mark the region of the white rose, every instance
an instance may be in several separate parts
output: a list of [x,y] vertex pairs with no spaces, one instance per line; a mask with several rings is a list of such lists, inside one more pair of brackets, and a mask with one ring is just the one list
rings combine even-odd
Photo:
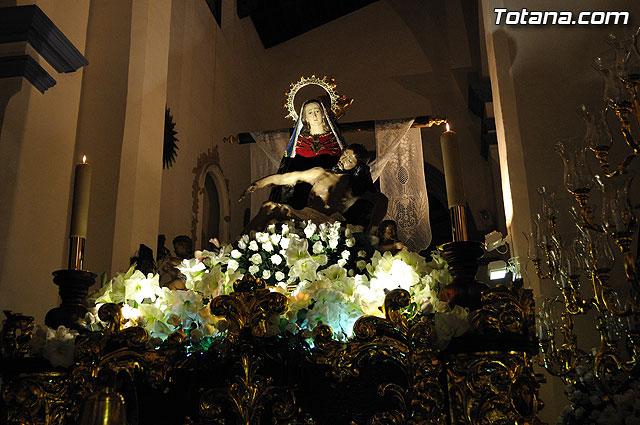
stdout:
[[270,237],[271,243],[277,245],[280,241],[282,237],[281,235],[277,234],[272,234]]
[[270,270],[267,269],[263,271],[262,278],[265,279],[265,280],[270,278],[271,274]]
[[284,236],[288,234],[289,232],[289,226],[286,224],[282,224],[282,235]]
[[348,260],[350,256],[350,252],[348,250],[344,250],[343,252],[342,250],[341,256],[343,259]]
[[345,242],[346,246],[349,247],[353,247],[355,244],[355,239],[353,238],[347,238]]
[[242,255],[242,253],[236,249],[233,249],[231,252],[231,257],[235,259],[237,259],[241,257]]
[[248,235],[244,234],[246,235],[242,235],[238,242],[238,247],[243,250],[247,248],[247,245],[249,241],[249,239]]
[[315,223],[309,222],[305,228],[304,231],[305,235],[307,238],[311,238],[317,229],[317,225]]
[[281,271],[277,271],[275,274],[275,279],[280,282],[284,280],[285,276],[285,274]]
[[55,367],[59,366],[66,367],[73,365],[74,361],[75,343],[75,339],[78,334],[76,330],[71,330],[61,325],[57,330],[46,328],[46,339],[43,346],[42,351],[43,356]]
[[324,247],[322,243],[323,242],[318,241],[313,245],[312,249],[314,254],[318,254],[322,252]]
[[340,267],[344,267],[346,263],[346,260],[341,258],[341,259],[338,260],[337,263]]
[[267,230],[268,232],[273,234],[274,233],[275,233],[276,228],[275,224],[272,223],[267,226]]
[[227,265],[227,270],[232,272],[236,270],[239,266],[239,264],[236,260],[232,259],[230,259]]
[[357,268],[362,271],[366,266],[366,261],[362,260],[358,260],[356,264]]
[[332,249],[336,249],[338,245],[338,239],[336,238],[332,238],[332,236],[329,240],[329,247]]
[[290,241],[290,238],[284,237],[282,237],[280,242],[280,246],[284,249],[287,249],[289,245]]
[[258,251],[259,248],[256,241],[255,240],[251,240],[249,244],[249,249],[253,251]]
[[262,249],[267,252],[270,252],[274,250],[274,248],[271,242],[269,240],[262,244]]
[[362,250],[360,250],[357,255],[361,258],[365,258],[366,256],[366,251]]
[[259,253],[255,253],[250,257],[250,261],[254,264],[261,264],[262,262],[262,258],[260,254]]
[[259,271],[261,269],[256,265],[254,264],[250,266],[248,270],[251,274],[255,276]]
[[268,241],[270,236],[269,235],[268,233],[261,232],[257,232],[255,236],[256,241],[260,243],[264,243]]
[[272,264],[276,265],[280,265],[282,262],[282,258],[280,255],[276,254],[275,254],[270,257]]

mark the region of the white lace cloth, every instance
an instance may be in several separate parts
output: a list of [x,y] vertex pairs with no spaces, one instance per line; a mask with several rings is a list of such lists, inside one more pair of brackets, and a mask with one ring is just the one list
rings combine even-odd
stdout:
[[386,218],[396,221],[398,228],[398,237],[410,249],[417,252],[428,247],[432,237],[429,220],[429,209],[425,178],[421,136],[420,129],[411,129],[413,120],[392,120],[376,123],[375,133],[377,150],[377,158],[371,165],[371,171],[374,182],[379,176],[381,192],[387,196],[389,200]]
[[[251,145],[251,179],[254,181],[265,176],[276,173],[283,155],[286,149],[290,136],[288,131],[266,131],[268,132],[250,133],[256,143]],[[256,191],[251,194],[251,216],[254,216],[259,210],[263,202],[267,201],[271,190],[266,189]]]

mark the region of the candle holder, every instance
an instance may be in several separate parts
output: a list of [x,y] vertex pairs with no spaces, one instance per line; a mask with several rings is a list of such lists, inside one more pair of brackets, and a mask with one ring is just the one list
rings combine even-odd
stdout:
[[94,273],[82,270],[58,270],[53,273],[54,277],[53,282],[59,286],[59,294],[62,301],[59,307],[51,309],[46,315],[45,320],[45,324],[50,327],[55,329],[62,325],[68,328],[79,330],[83,328],[78,324],[78,320],[84,318],[87,312],[86,303],[89,288],[94,284],[96,276]]
[[84,266],[84,258],[85,242],[85,238],[72,236],[70,237],[69,260],[68,266],[69,270],[83,270]]
[[478,269],[478,259],[482,256],[484,252],[482,243],[477,241],[456,241],[443,244],[438,247],[438,250],[443,259],[447,261],[449,271],[453,278],[453,282],[445,287],[449,303],[455,305],[468,308],[472,311],[482,308],[481,297],[483,291],[489,288],[486,284],[475,279],[475,276]]
[[466,220],[465,205],[456,205],[451,207],[450,208],[451,219],[452,225],[452,231],[453,241],[467,241],[468,239]]

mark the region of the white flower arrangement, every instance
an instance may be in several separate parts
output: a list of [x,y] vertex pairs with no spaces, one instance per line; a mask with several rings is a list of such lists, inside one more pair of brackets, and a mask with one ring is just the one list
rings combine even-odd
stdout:
[[175,291],[159,287],[157,274],[145,276],[132,268],[125,273],[119,273],[89,299],[95,307],[110,302],[123,304],[123,316],[128,319],[127,326],[139,325],[144,327],[155,341],[162,341],[172,332],[183,329],[195,344],[220,335],[226,330],[226,323],[222,318],[212,316],[208,308],[211,298],[232,292],[232,283],[248,274],[263,280],[271,290],[282,292],[295,287],[289,294],[288,310],[282,318],[274,317],[267,327],[270,334],[290,332],[308,335],[321,322],[332,327],[337,338],[344,339],[350,337],[353,323],[363,315],[384,316],[381,308],[387,291],[397,288],[407,289],[415,302],[410,307],[415,313],[435,314],[440,346],[445,346],[452,337],[460,335],[468,329],[467,311],[461,308],[450,310],[438,300],[438,292],[451,281],[445,262],[435,254],[430,263],[416,253],[403,250],[396,254],[375,252],[369,257],[367,252],[356,246],[353,234],[361,229],[337,222],[319,224],[291,221],[277,225],[269,225],[265,231],[242,235],[234,245],[225,245],[217,252],[197,251],[194,259],[184,260],[178,268],[186,278],[184,291]]
[[64,326],[61,326],[55,329],[39,325],[33,337],[30,342],[31,348],[31,354],[38,356],[40,355],[47,359],[55,367],[69,367],[74,363],[75,339],[79,334],[77,331],[69,329]]
[[[574,385],[566,385],[565,393],[572,404],[564,408],[556,421],[556,425],[640,425],[640,383],[627,372],[623,371],[618,371],[613,374],[606,374],[605,378],[612,391],[604,389],[602,381],[594,375],[592,367],[581,365],[576,367],[576,381]],[[613,396],[605,398],[605,393],[610,395],[613,391]]]

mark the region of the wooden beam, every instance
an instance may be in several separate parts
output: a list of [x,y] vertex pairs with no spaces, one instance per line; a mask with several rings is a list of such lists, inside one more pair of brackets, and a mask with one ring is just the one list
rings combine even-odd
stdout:
[[[375,131],[375,120],[368,120],[366,121],[362,121],[338,124],[338,127],[341,133],[357,132],[364,131]],[[446,119],[436,117],[424,116],[419,116],[415,118],[412,128],[421,128],[430,127],[434,125],[439,125],[446,122]],[[239,133],[236,139],[232,136],[224,140],[230,143],[244,144],[255,143],[255,141],[250,134],[251,133]],[[287,129],[275,130],[277,132],[284,132],[288,130],[291,135],[292,127]]]

